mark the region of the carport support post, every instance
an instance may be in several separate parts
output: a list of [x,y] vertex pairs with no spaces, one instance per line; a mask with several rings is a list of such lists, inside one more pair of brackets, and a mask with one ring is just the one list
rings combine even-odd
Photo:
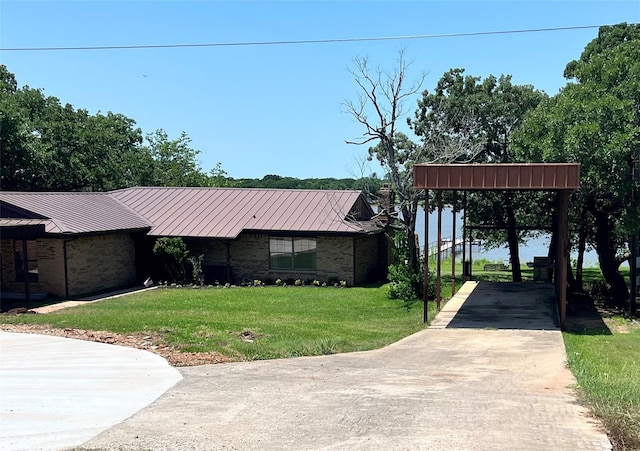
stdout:
[[424,263],[423,267],[424,271],[423,278],[423,321],[426,325],[428,321],[428,294],[429,272],[429,266],[428,262],[429,258],[429,249],[428,245],[429,241],[428,227],[429,219],[429,190],[425,188],[424,214],[425,212],[424,239]]
[[453,203],[452,212],[453,216],[452,221],[452,254],[451,252],[452,259],[451,282],[451,296],[455,295],[456,289],[456,284],[455,277],[456,271],[455,267],[456,261],[456,215],[456,199],[457,201],[456,190],[453,193]]
[[441,306],[441,259],[442,237],[442,191],[438,189],[437,194],[437,207],[438,211],[437,218],[437,256],[436,279],[436,308],[439,313]]
[[570,192],[567,190],[558,190],[558,238],[556,260],[556,294],[559,307],[560,327],[565,330],[566,320],[567,286],[568,241],[568,204]]

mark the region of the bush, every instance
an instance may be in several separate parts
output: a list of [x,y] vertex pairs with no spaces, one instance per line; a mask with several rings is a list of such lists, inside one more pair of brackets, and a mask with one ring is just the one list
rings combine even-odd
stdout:
[[192,256],[188,258],[192,266],[192,276],[194,283],[201,286],[204,285],[204,274],[202,270],[202,264],[204,257],[203,253],[198,256]]
[[166,237],[162,237],[157,240],[154,245],[153,252],[162,259],[167,274],[167,278],[174,282],[182,282],[185,277],[185,271],[184,264],[188,256],[188,252],[185,244],[182,238],[176,237],[172,238]]
[[[422,262],[416,272],[404,263],[407,259],[408,251],[406,236],[405,232],[397,232],[394,241],[395,245],[394,250],[394,261],[396,262],[388,267],[388,277],[390,284],[388,295],[389,299],[398,299],[407,302],[413,302],[421,299],[423,295],[423,275]],[[435,291],[429,274],[429,296],[435,295]]]

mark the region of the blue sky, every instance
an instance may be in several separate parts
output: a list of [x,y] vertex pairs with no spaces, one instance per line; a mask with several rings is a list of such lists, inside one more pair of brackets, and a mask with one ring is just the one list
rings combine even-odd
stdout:
[[[359,161],[366,156],[367,148],[344,143],[362,136],[363,130],[344,110],[344,101],[357,99],[358,89],[349,70],[355,57],[367,57],[373,65],[392,68],[402,46],[412,63],[409,79],[415,79],[423,71],[429,72],[422,88],[432,90],[443,72],[458,66],[475,76],[512,74],[514,83],[531,85],[552,95],[567,83],[562,76],[566,63],[579,57],[586,44],[597,35],[597,28],[579,30],[478,36],[337,43],[84,51],[0,51],[0,62],[16,75],[19,84],[43,89],[45,94],[93,113],[110,111],[132,117],[145,134],[163,128],[174,139],[184,130],[192,140],[191,147],[200,151],[201,166],[206,172],[220,162],[231,178],[260,178],[267,174],[297,177],[360,177]],[[252,2],[184,1],[40,2],[3,0],[0,4],[0,48],[108,46],[223,43],[336,39],[444,34],[613,24],[621,22],[640,22],[640,1],[498,1],[494,2],[430,1],[322,1]],[[417,97],[406,104],[411,115],[415,109]],[[365,172],[381,170],[373,164]]]

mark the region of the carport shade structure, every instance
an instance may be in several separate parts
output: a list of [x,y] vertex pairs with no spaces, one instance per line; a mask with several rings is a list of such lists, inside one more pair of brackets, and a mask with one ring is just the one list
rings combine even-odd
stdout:
[[[413,188],[417,190],[451,191],[508,190],[533,191],[556,191],[558,199],[558,218],[556,232],[558,237],[556,250],[555,273],[554,279],[560,327],[564,329],[566,317],[567,288],[567,264],[569,255],[568,242],[568,203],[570,192],[579,188],[580,164],[574,163],[520,163],[516,164],[416,164],[413,168]],[[428,230],[425,226],[425,265],[424,282],[426,288],[428,269]],[[424,297],[426,319],[428,300],[425,288]],[[429,196],[425,195],[425,216],[428,210]],[[438,236],[442,235],[439,229]],[[438,279],[437,286],[441,285]]]

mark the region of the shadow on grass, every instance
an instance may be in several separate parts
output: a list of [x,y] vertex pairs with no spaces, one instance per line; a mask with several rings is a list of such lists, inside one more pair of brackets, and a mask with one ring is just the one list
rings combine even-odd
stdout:
[[602,316],[591,297],[585,293],[573,293],[570,297],[566,320],[566,332],[571,334],[580,335],[612,335],[611,331],[604,321]]

